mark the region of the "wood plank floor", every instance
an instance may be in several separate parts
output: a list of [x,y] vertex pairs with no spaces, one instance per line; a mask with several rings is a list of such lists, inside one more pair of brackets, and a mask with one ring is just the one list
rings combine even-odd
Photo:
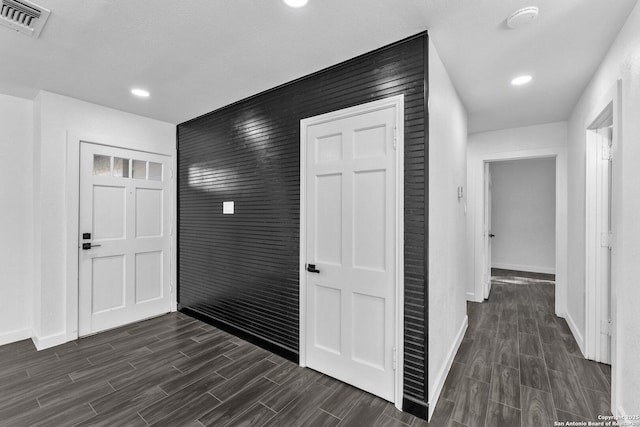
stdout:
[[179,313],[167,315],[89,337],[37,353],[30,339],[0,347],[0,426],[193,426],[386,426],[390,427],[427,426],[426,422],[396,410],[392,404],[314,371],[300,368],[295,364],[204,323]]
[[504,270],[493,270],[491,297],[483,303],[468,303],[469,326],[446,381],[431,423],[437,426],[466,426],[470,427],[519,426],[525,427],[552,426],[555,421],[597,421],[597,415],[610,415],[610,366],[584,360],[565,320],[554,315],[555,298],[553,276],[538,274],[525,274]]

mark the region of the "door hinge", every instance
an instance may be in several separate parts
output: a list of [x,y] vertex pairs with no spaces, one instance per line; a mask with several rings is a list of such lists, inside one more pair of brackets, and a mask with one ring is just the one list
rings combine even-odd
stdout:
[[606,144],[602,144],[602,160],[612,160],[612,148],[610,145]]
[[394,346],[393,351],[393,370],[395,371],[397,368],[397,350]]
[[397,127],[394,127],[393,136],[393,147],[395,151],[397,148],[397,136],[398,130],[397,132]]
[[611,249],[612,247],[612,233],[608,232],[606,232],[601,234],[601,247]]
[[173,177],[173,169],[169,169],[169,173],[171,180]]
[[608,336],[612,336],[612,324],[611,319],[608,319],[601,322],[601,334]]

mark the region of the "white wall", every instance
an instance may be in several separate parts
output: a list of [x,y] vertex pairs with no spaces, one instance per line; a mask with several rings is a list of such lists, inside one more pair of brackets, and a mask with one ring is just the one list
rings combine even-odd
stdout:
[[492,267],[522,271],[555,274],[555,158],[532,159],[491,162],[490,169],[492,184],[492,201],[491,232],[496,236],[492,238]]
[[39,348],[46,348],[66,341],[76,332],[71,330],[73,321],[68,314],[74,312],[75,308],[68,305],[68,291],[72,285],[67,269],[70,257],[77,257],[77,252],[68,250],[68,224],[73,224],[72,217],[78,212],[68,212],[66,198],[69,185],[77,187],[77,183],[67,181],[67,147],[68,135],[87,134],[102,136],[108,141],[119,141],[117,146],[175,156],[175,125],[146,118],[43,91],[36,96],[35,104],[34,201],[34,233],[34,273],[36,279],[34,289],[34,341]]
[[32,198],[33,176],[32,158],[33,152],[33,101],[0,94],[0,222],[2,229],[0,240],[0,301],[2,305],[0,312],[0,345],[31,337],[31,316],[33,276],[32,272],[33,235]]
[[546,124],[471,134],[469,135],[467,155],[468,170],[467,174],[468,200],[467,230],[468,240],[468,268],[469,274],[466,292],[467,300],[481,302],[486,297],[485,286],[483,279],[485,263],[484,252],[483,207],[484,188],[483,179],[484,162],[551,157],[555,159],[556,169],[555,180],[556,196],[555,225],[556,233],[555,258],[556,280],[556,314],[564,317],[566,313],[567,261],[567,157],[566,153],[567,135],[567,122],[557,122]]
[[613,155],[613,219],[612,280],[614,288],[614,302],[618,311],[614,315],[613,338],[618,348],[614,355],[612,379],[614,414],[640,414],[640,366],[637,362],[640,351],[640,311],[637,306],[640,299],[640,222],[640,98],[640,3],[634,8],[593,78],[581,96],[569,119],[569,193],[568,208],[571,221],[569,228],[569,310],[579,330],[584,333],[585,319],[585,155],[587,122],[609,90],[621,79],[622,85],[622,97],[621,112],[622,118],[621,141]]
[[429,220],[429,247],[428,264],[429,304],[428,339],[428,381],[429,417],[435,408],[441,389],[467,325],[465,294],[466,237],[464,201],[457,198],[457,187],[465,185],[466,177],[467,114],[432,42],[429,42]]

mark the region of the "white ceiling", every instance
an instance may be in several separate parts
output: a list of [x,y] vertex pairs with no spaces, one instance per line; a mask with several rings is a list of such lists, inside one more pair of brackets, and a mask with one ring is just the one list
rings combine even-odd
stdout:
[[[290,9],[279,0],[35,0],[53,13],[38,40],[0,27],[0,93],[31,98],[41,89],[173,123],[180,123],[243,98],[428,29],[468,111],[470,131],[496,129],[565,119],[637,0],[313,0],[303,9]],[[536,22],[520,30],[506,29],[505,17],[520,7],[538,5],[541,14]],[[522,72],[532,73],[534,81],[526,87],[510,87],[511,78]],[[146,87],[152,94],[148,99],[134,98],[129,91],[134,86]]]

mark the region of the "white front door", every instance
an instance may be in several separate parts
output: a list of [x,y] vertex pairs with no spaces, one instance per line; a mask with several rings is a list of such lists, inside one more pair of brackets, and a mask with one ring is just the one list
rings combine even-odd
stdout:
[[306,143],[305,188],[306,212],[306,305],[306,365],[312,368],[390,401],[394,400],[394,370],[396,266],[396,152],[394,141],[398,106],[388,105],[378,110],[342,116],[303,127]]
[[171,308],[170,271],[170,166],[169,157],[82,142],[81,147],[80,173],[79,254],[79,335],[83,336],[168,312]]

